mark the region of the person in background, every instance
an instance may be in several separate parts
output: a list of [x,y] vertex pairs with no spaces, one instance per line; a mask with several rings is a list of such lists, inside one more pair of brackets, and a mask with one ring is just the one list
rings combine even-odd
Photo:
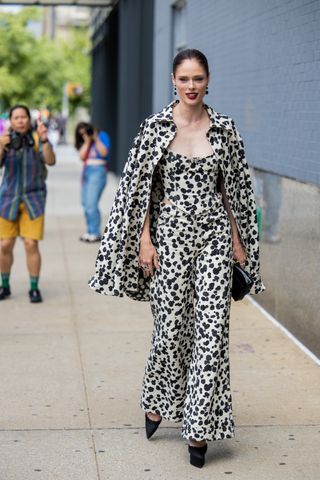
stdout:
[[59,142],[60,136],[59,124],[58,119],[55,115],[51,114],[50,115],[48,121],[48,137],[51,144],[55,151]]
[[0,300],[6,299],[11,293],[9,281],[11,269],[13,262],[13,251],[16,239],[19,236],[23,238],[30,278],[29,300],[33,303],[38,303],[42,301],[42,297],[38,285],[41,263],[41,258],[38,245],[38,241],[43,239],[44,227],[44,216],[46,197],[46,165],[55,165],[55,155],[49,142],[47,129],[42,122],[38,119],[36,131],[32,131],[30,111],[25,105],[14,105],[9,112],[10,126],[9,131],[0,136],[0,166],[5,168],[0,189],[0,263],[2,283],[0,290]]
[[79,151],[80,157],[83,163],[83,169],[81,183],[81,201],[84,211],[87,230],[80,238],[80,240],[89,243],[97,242],[101,240],[101,233],[100,229],[101,221],[101,215],[99,209],[99,201],[106,184],[107,178],[107,167],[110,149],[110,138],[106,132],[95,129],[91,123],[81,122],[76,126],[75,135],[75,148]]

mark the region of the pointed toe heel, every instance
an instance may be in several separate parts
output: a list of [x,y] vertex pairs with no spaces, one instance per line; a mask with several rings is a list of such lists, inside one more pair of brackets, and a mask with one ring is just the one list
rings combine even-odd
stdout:
[[159,426],[162,420],[162,418],[158,421],[154,421],[149,418],[146,412],[145,414],[145,427],[147,439],[150,439],[154,433],[155,433]]
[[207,444],[202,447],[195,447],[188,445],[188,449],[190,456],[190,464],[196,467],[201,468],[204,466],[205,462],[205,455],[207,451]]

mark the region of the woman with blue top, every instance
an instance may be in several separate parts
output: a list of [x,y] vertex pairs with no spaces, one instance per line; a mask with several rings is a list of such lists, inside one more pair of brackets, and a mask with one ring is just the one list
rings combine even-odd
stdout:
[[100,229],[101,217],[98,205],[101,196],[106,184],[107,174],[107,167],[110,149],[110,139],[107,133],[94,128],[92,124],[85,122],[79,122],[75,131],[75,148],[79,151],[80,157],[83,163],[83,168],[81,186],[81,202],[84,209],[87,231],[80,238],[80,240],[89,243],[97,242],[101,240],[101,234]]

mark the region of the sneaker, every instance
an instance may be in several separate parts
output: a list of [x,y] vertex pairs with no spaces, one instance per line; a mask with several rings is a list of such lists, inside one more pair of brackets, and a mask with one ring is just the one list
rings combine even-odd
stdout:
[[79,240],[88,243],[93,243],[101,241],[101,235],[95,235],[87,233],[86,233],[82,235]]
[[34,289],[36,290],[30,290],[29,293],[29,298],[31,303],[38,303],[42,302],[42,297],[39,289]]
[[2,287],[1,285],[0,290],[0,300],[4,300],[5,299],[12,294],[11,293],[10,287]]
[[265,240],[267,243],[274,244],[280,243],[281,239],[279,234],[268,234],[267,236],[266,234]]
[[89,234],[88,233],[84,233],[79,239],[80,241],[87,242],[89,237]]

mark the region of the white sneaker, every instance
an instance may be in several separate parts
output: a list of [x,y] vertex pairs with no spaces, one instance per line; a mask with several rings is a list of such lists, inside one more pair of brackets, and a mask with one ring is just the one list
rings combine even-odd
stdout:
[[267,234],[265,241],[268,243],[275,244],[279,243],[281,239],[279,234],[269,234],[268,236]]
[[81,241],[87,242],[89,237],[89,234],[88,233],[84,233],[79,239]]
[[87,233],[84,233],[79,239],[79,240],[84,242],[89,243],[99,242],[101,240],[101,236],[99,235],[95,235]]

